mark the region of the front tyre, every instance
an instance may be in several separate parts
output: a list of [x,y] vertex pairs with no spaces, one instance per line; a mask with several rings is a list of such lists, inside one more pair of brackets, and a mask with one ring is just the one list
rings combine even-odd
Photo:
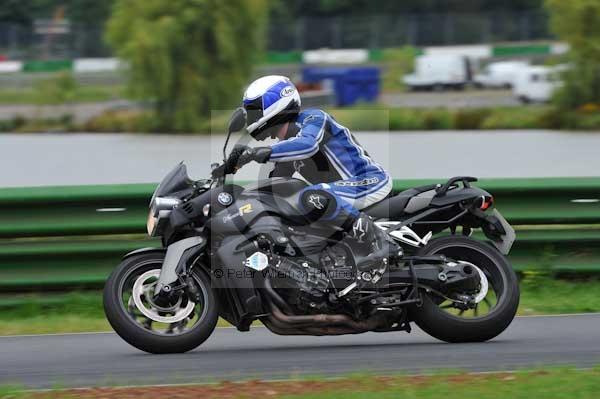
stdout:
[[205,341],[215,329],[218,318],[218,304],[207,274],[197,267],[193,270],[192,277],[201,294],[200,300],[192,301],[185,292],[166,307],[155,304],[153,300],[154,289],[164,260],[164,253],[147,253],[133,256],[124,260],[111,274],[105,286],[103,299],[105,314],[110,324],[120,337],[133,346],[143,351],[156,354],[171,353],[182,353],[194,349]]
[[452,260],[467,262],[477,267],[484,275],[487,282],[487,288],[474,308],[465,309],[458,306],[453,302],[432,292],[422,291],[423,305],[412,309],[412,316],[417,325],[428,334],[443,341],[455,343],[462,342],[481,342],[489,340],[500,334],[510,325],[516,314],[520,297],[517,277],[507,259],[494,248],[487,244],[464,236],[447,236],[432,240],[417,253],[421,256],[432,255],[444,255]]

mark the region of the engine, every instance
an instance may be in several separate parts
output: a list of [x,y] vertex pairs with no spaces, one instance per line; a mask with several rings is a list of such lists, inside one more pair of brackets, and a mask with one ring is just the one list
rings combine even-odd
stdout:
[[289,304],[306,312],[316,309],[320,309],[326,306],[329,290],[329,280],[326,273],[312,265],[308,259],[300,259],[280,258],[280,260],[275,266],[269,274],[274,286]]
[[319,257],[319,265],[307,258],[293,258],[281,257],[279,262],[275,264],[270,275],[274,286],[288,303],[306,313],[326,313],[332,310],[331,298],[335,303],[335,295],[355,281],[354,268],[346,263],[346,252],[342,248],[330,247],[322,251]]

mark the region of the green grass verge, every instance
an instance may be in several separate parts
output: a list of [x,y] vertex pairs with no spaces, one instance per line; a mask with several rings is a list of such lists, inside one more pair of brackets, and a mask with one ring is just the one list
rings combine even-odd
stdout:
[[415,399],[436,399],[442,396],[446,399],[528,399],[533,398],[556,399],[589,399],[596,398],[600,389],[600,368],[583,370],[562,368],[564,369],[543,369],[514,372],[501,372],[481,374],[458,372],[446,372],[417,376],[401,375],[381,376],[370,374],[352,374],[336,379],[317,378],[313,377],[287,381],[244,381],[233,384],[229,382],[200,385],[188,385],[173,387],[117,387],[95,388],[87,390],[57,390],[41,392],[26,391],[12,387],[0,387],[0,398],[22,399],[39,398],[67,399],[74,398],[84,399],[101,397],[107,399],[142,396],[147,398],[160,397],[201,397],[207,399],[226,398],[260,398],[265,397],[287,399],[363,399],[367,398],[386,399],[408,398]]
[[[61,294],[23,294],[14,296],[4,295],[0,298],[0,335],[34,334],[67,333],[110,331],[111,327],[104,316],[102,302],[102,293],[97,291],[86,291]],[[223,320],[219,320],[219,326],[228,326],[229,324]]]
[[[600,371],[596,370],[547,370],[479,375],[462,373],[421,377],[361,377],[336,382],[331,388],[316,392],[279,396],[288,399],[360,399],[367,398],[388,399],[407,398],[438,399],[442,394],[445,399],[503,399],[507,398],[518,399],[542,398],[547,399],[571,399],[596,398],[600,389]],[[359,383],[354,382],[357,378]]]
[[596,278],[588,280],[559,280],[542,277],[529,276],[521,281],[521,300],[519,310],[519,315],[558,314],[600,312],[600,281]]
[[[99,102],[123,98],[125,90],[123,86],[78,86],[73,92],[69,102],[74,103]],[[36,105],[57,104],[51,97],[40,94],[40,89],[32,88],[26,88],[24,89],[0,89],[0,105]]]
[[[32,295],[19,295],[13,296],[4,294],[0,299],[0,335],[57,333],[74,332],[109,331],[110,327],[103,316],[101,292],[92,291],[63,294]],[[519,315],[528,315],[597,312],[600,312],[600,280],[596,279],[581,281],[559,280],[536,276],[529,276],[521,282],[522,294]],[[219,326],[228,326],[227,322],[220,320]]]

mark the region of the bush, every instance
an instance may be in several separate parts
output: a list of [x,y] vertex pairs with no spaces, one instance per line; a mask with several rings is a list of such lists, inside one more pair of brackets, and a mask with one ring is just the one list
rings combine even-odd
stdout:
[[[565,111],[555,107],[531,107],[461,110],[437,109],[413,109],[399,108],[391,109],[370,105],[364,105],[354,108],[328,109],[329,113],[345,126],[354,131],[396,131],[470,129],[540,129],[600,130],[600,112],[594,112],[596,105],[589,105],[577,111]],[[0,132],[72,131],[105,132],[168,132],[157,121],[154,114],[147,111],[125,110],[107,112],[92,118],[82,125],[74,125],[70,114],[58,118],[25,120],[22,116],[9,120],[0,120]],[[202,123],[193,133],[207,134],[225,132],[230,111],[213,112],[210,120]]]
[[491,114],[491,110],[487,109],[465,109],[463,110],[459,110],[454,113],[453,128],[461,130],[475,130],[481,128],[484,120]]
[[573,118],[575,119],[575,125],[576,129],[587,130],[600,130],[600,113],[590,114],[578,112]]
[[546,108],[538,107],[525,109],[524,111],[517,111],[513,108],[495,109],[484,119],[481,125],[481,129],[535,129],[541,127],[541,118],[547,112]]
[[422,117],[422,112],[414,109],[394,109],[390,111],[390,130],[425,130],[425,125],[424,120]]
[[0,132],[12,132],[16,131],[23,126],[26,122],[26,121],[22,116],[18,115],[11,119],[5,120],[0,119]]
[[586,103],[600,102],[600,47],[598,43],[600,39],[600,2],[596,0],[546,0],[545,4],[550,14],[550,26],[556,35],[563,41],[567,42],[570,46],[569,58],[570,64],[569,70],[564,73],[564,85],[556,92],[555,103],[564,110],[573,110]]
[[572,129],[576,128],[576,122],[571,112],[552,107],[543,112],[539,119],[539,123],[540,127],[548,129]]
[[119,111],[108,111],[90,119],[81,126],[82,130],[92,132],[154,132],[158,131],[158,126],[153,116],[146,112],[133,111],[127,110]]
[[394,108],[390,109],[383,107],[363,105],[355,108],[329,109],[328,111],[342,124],[353,130],[376,131],[389,130],[393,131],[414,130],[446,130],[455,129],[459,130],[498,129],[567,129],[600,130],[600,113],[595,111],[595,105],[588,105],[579,111],[565,111],[556,107],[546,106],[457,110],[445,109],[420,109]]
[[453,117],[451,113],[444,109],[437,109],[433,110],[424,110],[421,116],[423,119],[423,128],[427,130],[444,130],[453,129]]
[[18,116],[9,121],[5,121],[3,127],[0,123],[0,130],[21,133],[53,132],[66,132],[73,131],[75,128],[73,121],[72,115],[65,114],[55,118],[31,119],[26,119],[20,116]]

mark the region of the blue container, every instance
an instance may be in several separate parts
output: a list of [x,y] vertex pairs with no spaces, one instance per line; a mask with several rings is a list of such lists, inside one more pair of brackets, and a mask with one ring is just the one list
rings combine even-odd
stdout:
[[327,81],[331,81],[335,92],[337,105],[342,106],[347,106],[352,105],[359,101],[368,102],[376,102],[379,95],[380,89],[380,72],[379,68],[373,67],[308,67],[303,69],[303,82],[308,83],[317,83]]

